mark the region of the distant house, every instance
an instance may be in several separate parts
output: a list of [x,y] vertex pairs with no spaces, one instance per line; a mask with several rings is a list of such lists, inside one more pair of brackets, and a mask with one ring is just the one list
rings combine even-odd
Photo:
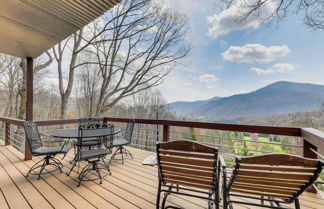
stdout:
[[243,136],[247,136],[247,137],[251,135],[248,133],[243,133]]
[[257,139],[258,138],[258,134],[254,133],[253,133],[250,135],[252,139]]

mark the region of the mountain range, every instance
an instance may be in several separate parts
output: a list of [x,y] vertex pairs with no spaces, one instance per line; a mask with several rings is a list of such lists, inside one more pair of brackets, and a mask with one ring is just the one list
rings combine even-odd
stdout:
[[207,121],[225,121],[231,119],[251,116],[281,114],[286,114],[296,112],[304,112],[312,110],[320,109],[324,103],[324,85],[319,85],[304,83],[298,83],[283,81],[279,81],[249,93],[233,95],[228,97],[214,97],[210,99],[190,102],[180,101],[170,103],[169,106],[173,112],[180,116],[191,118],[198,118]]

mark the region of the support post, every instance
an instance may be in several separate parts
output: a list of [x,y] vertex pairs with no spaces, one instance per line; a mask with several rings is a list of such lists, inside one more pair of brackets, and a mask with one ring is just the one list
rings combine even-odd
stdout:
[[[27,57],[27,58],[26,80],[27,98],[26,107],[26,121],[33,121],[33,58]],[[25,160],[31,160],[32,158],[31,149],[30,151],[29,143],[26,142],[26,138],[25,141]]]
[[317,151],[317,147],[312,144],[305,139],[303,139],[303,156],[307,158],[317,159],[317,157],[316,153],[314,153],[311,149],[315,150],[316,151]]
[[165,142],[169,141],[170,127],[169,125],[163,125],[163,142]]
[[6,122],[5,125],[5,146],[10,145],[10,123]]

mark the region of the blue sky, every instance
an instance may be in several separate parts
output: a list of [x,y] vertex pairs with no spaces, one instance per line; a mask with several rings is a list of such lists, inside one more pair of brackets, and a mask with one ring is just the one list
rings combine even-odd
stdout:
[[[188,16],[191,30],[187,37],[193,44],[192,50],[188,57],[184,60],[185,66],[180,66],[172,70],[161,86],[157,87],[162,93],[168,102],[179,101],[188,101],[206,99],[216,96],[225,96],[252,91],[278,80],[324,84],[324,60],[323,56],[324,40],[324,31],[314,31],[303,24],[302,16],[291,14],[278,24],[275,22],[271,24],[261,24],[259,20],[251,19],[239,26],[230,20],[232,11],[218,11],[214,0],[206,0],[202,1],[192,0],[165,0],[169,6]],[[270,9],[272,5],[268,5],[264,12]]]

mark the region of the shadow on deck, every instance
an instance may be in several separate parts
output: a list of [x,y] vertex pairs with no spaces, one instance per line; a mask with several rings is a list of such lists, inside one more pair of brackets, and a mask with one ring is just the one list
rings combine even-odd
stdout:
[[[141,163],[145,157],[152,155],[152,152],[131,148],[128,149],[133,153],[134,160],[127,160],[123,165],[119,162],[112,162],[110,168],[113,175],[105,177],[104,181],[101,185],[96,181],[83,182],[81,187],[77,187],[77,172],[72,172],[71,176],[67,176],[63,173],[56,172],[54,175],[50,174],[43,175],[40,180],[36,180],[36,177],[30,177],[26,179],[24,176],[37,159],[36,157],[31,161],[23,161],[23,155],[10,146],[4,146],[0,145],[0,209],[10,208],[14,209],[33,208],[38,208],[42,209],[47,208],[84,208],[88,209],[93,208],[120,208],[124,209],[141,208],[147,209],[155,207],[157,187],[157,168],[152,166],[143,166]],[[171,196],[169,199],[170,204],[180,206],[186,208],[206,208],[207,202],[188,197]],[[310,193],[304,193],[301,199],[302,208],[324,208],[324,200],[320,199],[318,195]],[[72,158],[73,154],[71,151],[62,162],[65,166],[63,171],[66,172],[70,166],[69,162]],[[234,208],[251,208],[253,207],[236,205]]]

